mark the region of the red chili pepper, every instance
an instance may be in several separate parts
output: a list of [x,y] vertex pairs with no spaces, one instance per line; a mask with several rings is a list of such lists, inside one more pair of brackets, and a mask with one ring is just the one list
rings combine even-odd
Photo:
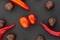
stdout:
[[0,40],[2,40],[2,38],[5,32],[9,30],[15,26],[15,24],[13,24],[11,25],[0,29]]
[[54,36],[60,37],[60,32],[58,32],[54,31],[47,26],[44,22],[40,22],[40,23],[46,31],[50,34]]
[[31,10],[30,9],[27,4],[26,4],[21,0],[11,0],[11,2],[15,3],[27,10]]

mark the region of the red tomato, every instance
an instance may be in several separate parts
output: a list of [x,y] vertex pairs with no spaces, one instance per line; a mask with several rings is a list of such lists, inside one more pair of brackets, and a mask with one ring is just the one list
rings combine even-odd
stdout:
[[30,26],[29,20],[25,17],[21,17],[20,19],[20,23],[23,28],[29,28]]
[[29,20],[31,24],[36,24],[36,16],[34,14],[30,14],[28,17]]

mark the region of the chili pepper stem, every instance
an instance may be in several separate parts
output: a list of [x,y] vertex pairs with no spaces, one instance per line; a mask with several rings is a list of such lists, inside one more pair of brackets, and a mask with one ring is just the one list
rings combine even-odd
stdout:
[[2,38],[5,32],[9,30],[15,26],[15,24],[13,24],[11,25],[0,29],[0,40],[2,40]]
[[21,0],[11,0],[11,2],[15,3],[27,10],[31,10],[30,9],[27,4],[26,4]]
[[40,22],[40,23],[45,30],[50,34],[54,36],[60,37],[60,32],[56,32],[49,28],[44,22]]

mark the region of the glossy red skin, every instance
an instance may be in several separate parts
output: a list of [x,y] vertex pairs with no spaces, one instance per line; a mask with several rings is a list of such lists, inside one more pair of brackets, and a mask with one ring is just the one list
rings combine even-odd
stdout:
[[40,23],[45,30],[50,34],[57,37],[60,37],[60,32],[53,31],[53,30],[48,27],[50,26],[47,26],[44,22],[40,22]]
[[30,14],[29,16],[28,14],[28,18],[31,24],[36,24],[36,16],[34,14]]
[[0,40],[2,40],[2,38],[5,32],[11,29],[16,25],[14,24],[11,25],[0,29]]
[[9,0],[12,2],[22,7],[27,10],[31,10],[30,9],[26,3],[25,3],[21,0]]
[[24,28],[29,28],[30,26],[30,22],[29,21],[26,17],[22,17],[18,20],[20,21],[20,25]]

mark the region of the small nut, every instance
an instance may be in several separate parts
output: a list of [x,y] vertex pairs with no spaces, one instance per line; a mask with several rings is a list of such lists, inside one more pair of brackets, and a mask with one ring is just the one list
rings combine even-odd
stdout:
[[5,25],[5,20],[1,19],[0,20],[0,28],[4,27]]
[[6,9],[10,11],[11,9],[12,11],[13,6],[14,5],[10,2],[6,4],[5,7]]
[[41,35],[37,35],[36,40],[45,40],[44,36],[40,34]]
[[54,2],[50,0],[45,3],[47,4],[45,4],[47,9],[49,10],[53,8],[54,6]]
[[52,17],[51,18],[50,17],[48,21],[50,25],[50,26],[54,26],[56,23],[56,18]]
[[7,36],[7,40],[15,40],[15,35],[13,34],[8,34]]

